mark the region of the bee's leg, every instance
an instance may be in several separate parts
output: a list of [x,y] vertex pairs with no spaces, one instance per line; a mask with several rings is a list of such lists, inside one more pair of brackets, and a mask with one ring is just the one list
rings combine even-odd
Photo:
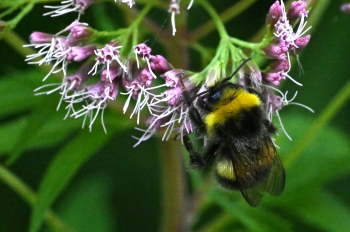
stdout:
[[203,121],[201,114],[199,112],[195,107],[191,106],[189,110],[189,118],[191,119],[191,123],[193,123],[195,128],[199,130],[200,133],[206,133],[206,129],[205,124]]
[[212,158],[214,157],[215,153],[219,148],[221,145],[219,141],[215,141],[217,142],[212,142],[207,145],[205,149],[206,149],[206,150],[203,155],[203,160],[204,164],[205,164],[209,163]]
[[188,136],[189,135],[184,135],[183,138],[184,144],[190,155],[191,166],[195,168],[200,168],[206,166],[210,161],[219,147],[220,147],[220,143],[218,142],[209,144],[206,148],[206,150],[203,155],[203,159],[201,156],[194,148],[191,141]]
[[187,136],[189,135],[184,135],[183,137],[183,141],[185,146],[187,150],[190,154],[190,161],[192,166],[195,167],[203,167],[205,165],[201,157],[197,151],[195,150],[189,137]]
[[269,134],[275,134],[277,133],[277,129],[270,121],[266,119],[264,122],[265,125]]

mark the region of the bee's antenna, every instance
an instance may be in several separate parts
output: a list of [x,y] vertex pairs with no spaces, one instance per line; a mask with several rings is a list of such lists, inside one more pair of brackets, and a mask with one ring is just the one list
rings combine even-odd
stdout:
[[227,77],[224,79],[223,78],[223,82],[225,82],[229,80],[236,74],[237,74],[238,71],[250,60],[251,60],[251,58],[247,58],[249,59],[244,60],[241,65],[240,64],[236,70],[235,70],[231,76]]

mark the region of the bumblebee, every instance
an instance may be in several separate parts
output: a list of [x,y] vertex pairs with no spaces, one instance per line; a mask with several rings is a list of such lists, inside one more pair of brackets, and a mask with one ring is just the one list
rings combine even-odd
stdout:
[[283,191],[285,186],[285,172],[283,166],[272,141],[270,135],[276,132],[276,128],[273,125],[267,118],[265,110],[265,102],[261,94],[252,88],[246,88],[242,85],[231,83],[230,80],[249,59],[246,59],[230,77],[225,78],[211,87],[207,87],[207,90],[191,96],[187,90],[183,90],[183,96],[185,103],[189,108],[189,118],[193,126],[202,134],[206,137],[207,142],[203,154],[199,154],[195,149],[187,135],[183,136],[183,142],[190,155],[191,166],[198,169],[207,166],[215,157],[216,161],[216,177],[219,184],[225,188],[235,190],[239,190],[249,205],[254,207],[258,206],[265,191],[274,196],[280,195]]

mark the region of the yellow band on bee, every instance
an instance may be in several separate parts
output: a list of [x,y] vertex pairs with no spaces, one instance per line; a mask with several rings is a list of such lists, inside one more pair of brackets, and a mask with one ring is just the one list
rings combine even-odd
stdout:
[[208,114],[205,119],[206,128],[210,136],[215,129],[216,128],[213,127],[224,124],[228,118],[238,118],[243,110],[249,110],[250,108],[259,106],[262,104],[260,98],[256,95],[248,92],[243,89],[231,90],[233,89],[227,89],[222,93],[222,97],[215,107],[214,111]]
[[221,177],[225,179],[227,179],[233,181],[236,179],[236,175],[235,174],[233,165],[227,160],[224,159],[217,163],[217,174]]

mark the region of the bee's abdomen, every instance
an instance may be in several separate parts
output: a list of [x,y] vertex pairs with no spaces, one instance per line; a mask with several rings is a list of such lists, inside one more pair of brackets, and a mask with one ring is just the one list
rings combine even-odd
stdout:
[[268,166],[261,166],[257,169],[252,169],[248,172],[249,168],[242,166],[243,167],[238,166],[234,167],[232,161],[227,159],[221,159],[217,164],[216,173],[216,177],[219,184],[224,187],[228,189],[232,189],[236,190],[244,188],[247,189],[252,188],[256,186],[262,182],[265,181],[269,173],[270,167]]

